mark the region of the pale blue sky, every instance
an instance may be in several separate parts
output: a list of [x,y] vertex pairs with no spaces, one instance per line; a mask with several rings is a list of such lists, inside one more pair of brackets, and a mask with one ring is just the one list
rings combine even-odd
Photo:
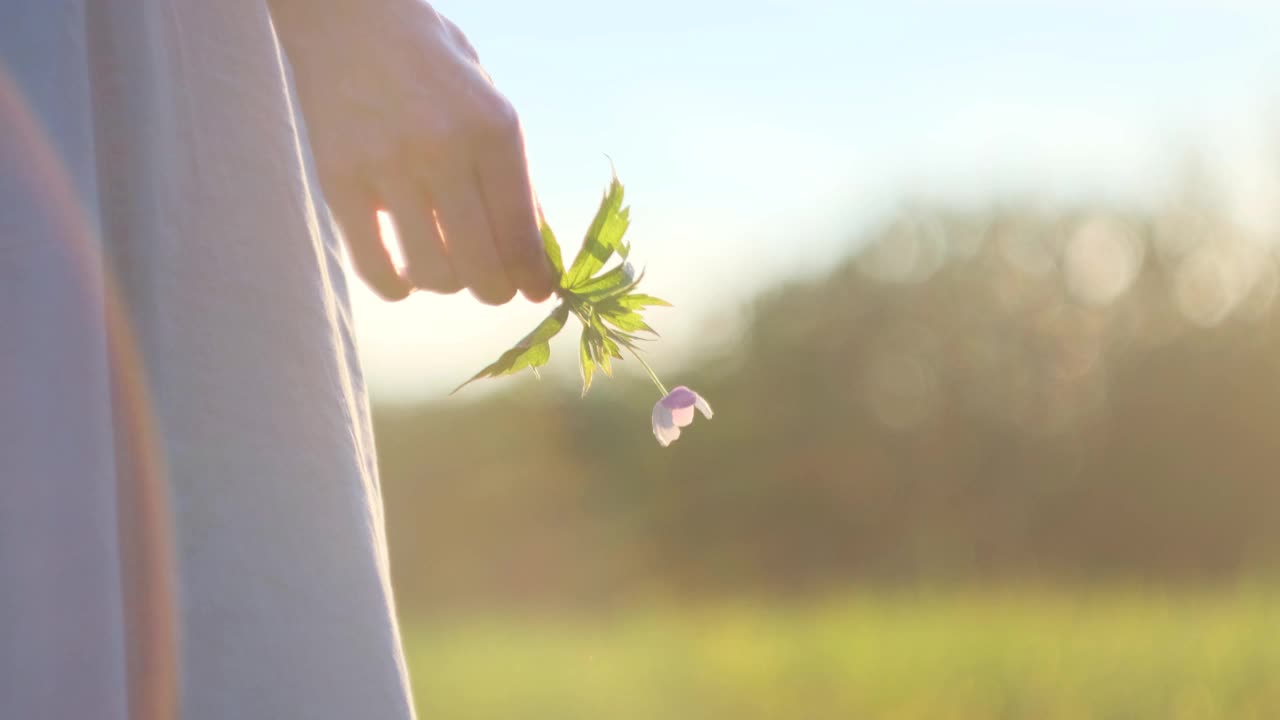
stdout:
[[[631,236],[650,291],[676,302],[678,309],[653,312],[665,339],[653,353],[658,366],[674,369],[682,356],[731,339],[736,306],[760,287],[788,275],[817,270],[846,256],[854,233],[907,196],[976,201],[999,193],[1144,199],[1158,195],[1176,177],[1189,149],[1201,152],[1245,221],[1271,232],[1280,200],[1280,40],[1280,3],[1174,2],[857,2],[797,1],[591,3],[568,0],[513,2],[441,0],[434,5],[466,31],[490,73],[522,114],[536,187],[562,244],[575,247],[607,180],[611,155],[633,206]],[[437,398],[521,336],[548,310],[518,301],[503,308],[484,308],[465,295],[444,298],[422,295],[388,306],[361,290],[355,300],[366,369],[377,394]],[[573,373],[574,353],[555,345],[551,365]]]

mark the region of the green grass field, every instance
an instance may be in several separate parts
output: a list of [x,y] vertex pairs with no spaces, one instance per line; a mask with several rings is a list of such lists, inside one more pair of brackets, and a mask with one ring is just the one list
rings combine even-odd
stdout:
[[936,596],[856,596],[837,602],[788,607],[740,604],[625,612],[587,617],[448,616],[404,626],[419,713],[423,719],[641,720],[887,718],[1065,718],[1280,718],[1280,594],[1247,592],[1230,594],[1101,593],[1078,595],[1034,593],[947,594]]

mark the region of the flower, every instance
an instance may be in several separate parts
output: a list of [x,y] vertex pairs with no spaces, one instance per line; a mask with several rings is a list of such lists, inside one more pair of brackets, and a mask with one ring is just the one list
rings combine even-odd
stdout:
[[713,418],[713,412],[706,400],[685,386],[677,386],[655,404],[652,414],[652,429],[659,443],[664,447],[668,446],[680,436],[681,432],[680,428],[690,425],[693,421],[695,408],[708,419]]

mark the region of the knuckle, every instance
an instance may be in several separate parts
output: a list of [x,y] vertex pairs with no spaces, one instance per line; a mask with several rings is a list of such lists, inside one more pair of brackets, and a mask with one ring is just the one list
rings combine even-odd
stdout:
[[482,102],[475,120],[475,126],[479,134],[487,138],[508,140],[520,137],[522,132],[519,117],[511,103],[501,96],[495,93],[492,97]]
[[364,183],[377,176],[399,152],[395,137],[391,134],[377,133],[366,133],[358,136],[347,135],[333,136],[315,153],[317,171],[323,182],[327,179],[337,183],[352,185]]
[[444,16],[440,16],[448,33],[451,40],[464,56],[474,62],[478,62],[479,58],[478,53],[473,45],[457,25]]
[[426,118],[419,124],[416,138],[411,149],[420,153],[429,161],[436,161],[455,151],[459,140],[465,133],[463,126],[449,118],[437,116]]

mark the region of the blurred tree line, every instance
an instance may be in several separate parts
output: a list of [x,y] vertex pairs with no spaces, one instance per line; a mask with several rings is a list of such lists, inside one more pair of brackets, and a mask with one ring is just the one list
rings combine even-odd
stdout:
[[1275,247],[1233,224],[1203,193],[1191,192],[1155,210],[1094,206],[1052,208],[1024,201],[961,210],[927,203],[909,205],[852,245],[861,249],[824,275],[772,288],[742,308],[741,342],[668,375],[703,392],[718,413],[664,451],[647,430],[653,392],[636,367],[623,369],[633,380],[602,383],[585,399],[548,383],[512,382],[500,395],[411,407],[382,404],[375,411],[394,575],[404,610],[451,604],[609,604],[655,595],[713,592],[807,593],[862,582],[891,584],[1014,582],[1200,582],[1267,577],[1280,562],[1280,442],[1280,316],[1275,305],[1279,277]]

